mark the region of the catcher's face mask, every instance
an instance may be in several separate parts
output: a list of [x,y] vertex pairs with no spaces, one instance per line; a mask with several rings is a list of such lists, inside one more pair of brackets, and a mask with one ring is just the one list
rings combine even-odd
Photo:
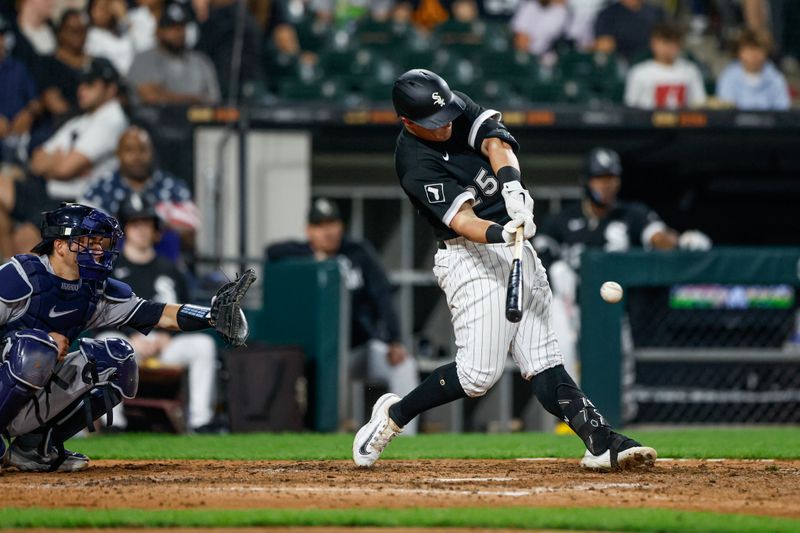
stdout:
[[80,227],[76,228],[78,235],[71,235],[68,240],[70,251],[75,252],[81,278],[88,280],[104,280],[110,273],[121,250],[123,234],[116,219],[96,210],[85,217]]

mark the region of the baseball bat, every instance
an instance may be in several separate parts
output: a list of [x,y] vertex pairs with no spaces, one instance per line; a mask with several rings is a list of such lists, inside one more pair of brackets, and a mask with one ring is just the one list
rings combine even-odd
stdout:
[[506,317],[508,321],[515,323],[520,321],[522,317],[522,296],[523,276],[521,263],[523,244],[523,227],[519,226],[516,231],[512,266],[508,282],[506,304]]

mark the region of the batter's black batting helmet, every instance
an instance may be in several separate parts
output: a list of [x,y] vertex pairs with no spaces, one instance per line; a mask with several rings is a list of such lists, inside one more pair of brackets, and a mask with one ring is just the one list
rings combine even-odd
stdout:
[[458,116],[466,108],[463,100],[452,92],[445,80],[433,72],[423,69],[413,69],[400,76],[394,83],[392,94],[392,99],[396,113],[401,117],[406,118],[424,128],[431,129],[436,129],[446,125]]

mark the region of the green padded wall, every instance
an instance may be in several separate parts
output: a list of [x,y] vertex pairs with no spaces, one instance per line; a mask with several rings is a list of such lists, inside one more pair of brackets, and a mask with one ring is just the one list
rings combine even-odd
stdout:
[[313,369],[315,386],[313,393],[316,402],[308,407],[314,411],[313,426],[314,431],[336,431],[338,427],[338,362],[341,291],[339,267],[335,261],[315,262],[309,259],[266,264],[263,273],[263,309],[250,315],[252,338],[271,344],[298,345],[303,348],[308,366]]

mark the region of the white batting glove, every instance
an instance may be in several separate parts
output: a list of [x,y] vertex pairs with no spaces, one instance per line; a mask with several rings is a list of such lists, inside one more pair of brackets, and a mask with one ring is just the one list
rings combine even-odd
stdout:
[[708,251],[712,246],[712,240],[704,233],[697,230],[687,230],[681,234],[678,241],[678,245],[680,249],[694,251]]
[[534,202],[528,191],[524,189],[520,181],[511,181],[503,184],[502,196],[503,196],[508,215],[513,219],[520,214],[526,214],[532,217],[533,213]]
[[523,226],[523,237],[525,240],[529,240],[535,235],[537,228],[534,222],[532,215],[519,214],[506,224],[503,229],[503,234],[504,240],[508,243],[513,243],[515,240],[517,227]]

